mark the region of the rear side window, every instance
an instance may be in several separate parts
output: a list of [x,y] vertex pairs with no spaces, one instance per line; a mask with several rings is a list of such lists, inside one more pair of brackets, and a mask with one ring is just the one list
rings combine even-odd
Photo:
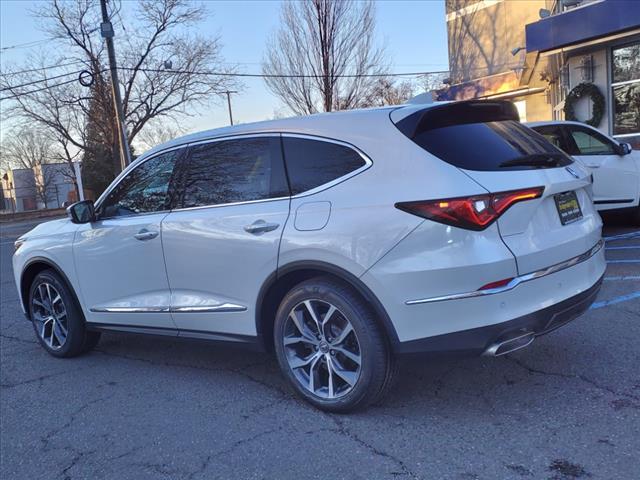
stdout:
[[553,168],[572,164],[571,158],[549,142],[541,135],[519,123],[517,112],[511,112],[508,104],[501,102],[462,102],[429,109],[411,115],[395,124],[400,130],[422,148],[444,161],[459,168],[480,171],[505,171],[538,168]]
[[191,147],[187,158],[181,164],[178,183],[176,187],[176,208],[185,208],[242,202],[281,197],[289,195],[281,152],[279,137],[253,137],[249,138],[218,141]]
[[357,170],[367,164],[365,160],[353,149],[345,146],[320,140],[291,137],[282,137],[284,154],[292,195],[308,191],[337,179]]

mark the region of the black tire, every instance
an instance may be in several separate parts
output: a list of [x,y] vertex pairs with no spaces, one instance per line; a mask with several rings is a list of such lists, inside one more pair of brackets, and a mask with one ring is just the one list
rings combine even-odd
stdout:
[[638,206],[633,209],[630,215],[631,223],[631,225],[636,226],[640,226],[640,206]]
[[[53,270],[44,270],[35,277],[30,287],[28,300],[29,312],[37,339],[46,351],[56,357],[73,357],[84,353],[94,348],[100,340],[100,332],[87,331],[84,316],[71,289],[60,275]],[[53,333],[51,324],[55,323],[50,320],[45,323],[38,320],[44,318],[45,314],[52,311],[42,306],[41,297],[47,297],[47,287],[56,301],[53,308],[54,315],[50,315],[45,318],[50,318],[54,316],[58,324],[57,332],[65,332],[60,326],[63,325],[67,332],[63,342]],[[45,305],[50,306],[51,302],[44,301]],[[64,310],[64,315],[58,314]]]
[[[328,277],[317,277],[298,284],[282,300],[276,315],[274,327],[274,342],[276,354],[281,370],[296,393],[305,400],[321,410],[342,413],[364,408],[380,399],[391,386],[396,366],[394,358],[373,311],[364,299],[352,287]],[[299,366],[296,374],[290,363],[293,349],[302,348],[303,352],[294,359],[307,356],[307,348],[310,356],[317,355],[326,357],[319,366],[318,377],[328,377],[328,363],[342,367],[348,361],[341,357],[340,349],[330,353],[317,346],[311,346],[307,340],[295,344],[303,347],[285,346],[285,337],[291,338],[292,321],[289,316],[294,309],[303,308],[305,301],[316,302],[315,305],[327,305],[336,307],[337,317],[336,322],[351,325],[355,336],[349,340],[356,345],[360,360],[357,378],[352,385],[342,381],[342,377],[337,375],[338,370],[332,370],[335,380],[325,378],[325,382],[342,383],[343,393],[330,398],[312,392],[309,388],[311,381],[305,386],[300,378]],[[329,333],[326,338],[327,342],[338,340]],[[329,348],[322,335],[323,348]],[[311,375],[304,369],[304,375]],[[329,314],[325,312],[323,319]],[[304,335],[298,327],[297,331]],[[322,317],[321,311],[317,316]]]

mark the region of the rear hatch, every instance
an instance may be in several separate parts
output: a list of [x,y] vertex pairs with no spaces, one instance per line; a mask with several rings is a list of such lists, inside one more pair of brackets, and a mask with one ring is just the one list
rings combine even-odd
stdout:
[[539,134],[519,123],[518,112],[510,102],[495,101],[471,101],[437,105],[408,114],[400,110],[393,113],[391,118],[399,129],[421,147],[442,160],[457,167],[491,194],[518,191],[540,193],[532,198],[514,202],[496,219],[502,240],[515,256],[520,275],[548,267],[585,253],[599,241],[601,234],[601,221],[593,206],[591,198],[591,177],[588,172]]

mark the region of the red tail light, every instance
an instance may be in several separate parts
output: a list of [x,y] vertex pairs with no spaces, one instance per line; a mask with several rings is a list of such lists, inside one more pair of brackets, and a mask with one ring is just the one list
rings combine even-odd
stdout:
[[545,187],[535,187],[526,189],[448,199],[408,202],[396,203],[396,208],[418,216],[442,223],[462,228],[479,231],[485,229],[506,211],[509,207],[518,202],[538,198],[542,196]]

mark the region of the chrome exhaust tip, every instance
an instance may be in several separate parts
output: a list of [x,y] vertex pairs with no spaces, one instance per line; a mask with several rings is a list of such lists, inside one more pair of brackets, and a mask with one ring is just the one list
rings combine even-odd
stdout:
[[498,341],[489,346],[482,355],[485,356],[492,356],[494,357],[504,355],[526,347],[534,341],[535,335],[533,332],[517,333],[516,335],[506,339]]

